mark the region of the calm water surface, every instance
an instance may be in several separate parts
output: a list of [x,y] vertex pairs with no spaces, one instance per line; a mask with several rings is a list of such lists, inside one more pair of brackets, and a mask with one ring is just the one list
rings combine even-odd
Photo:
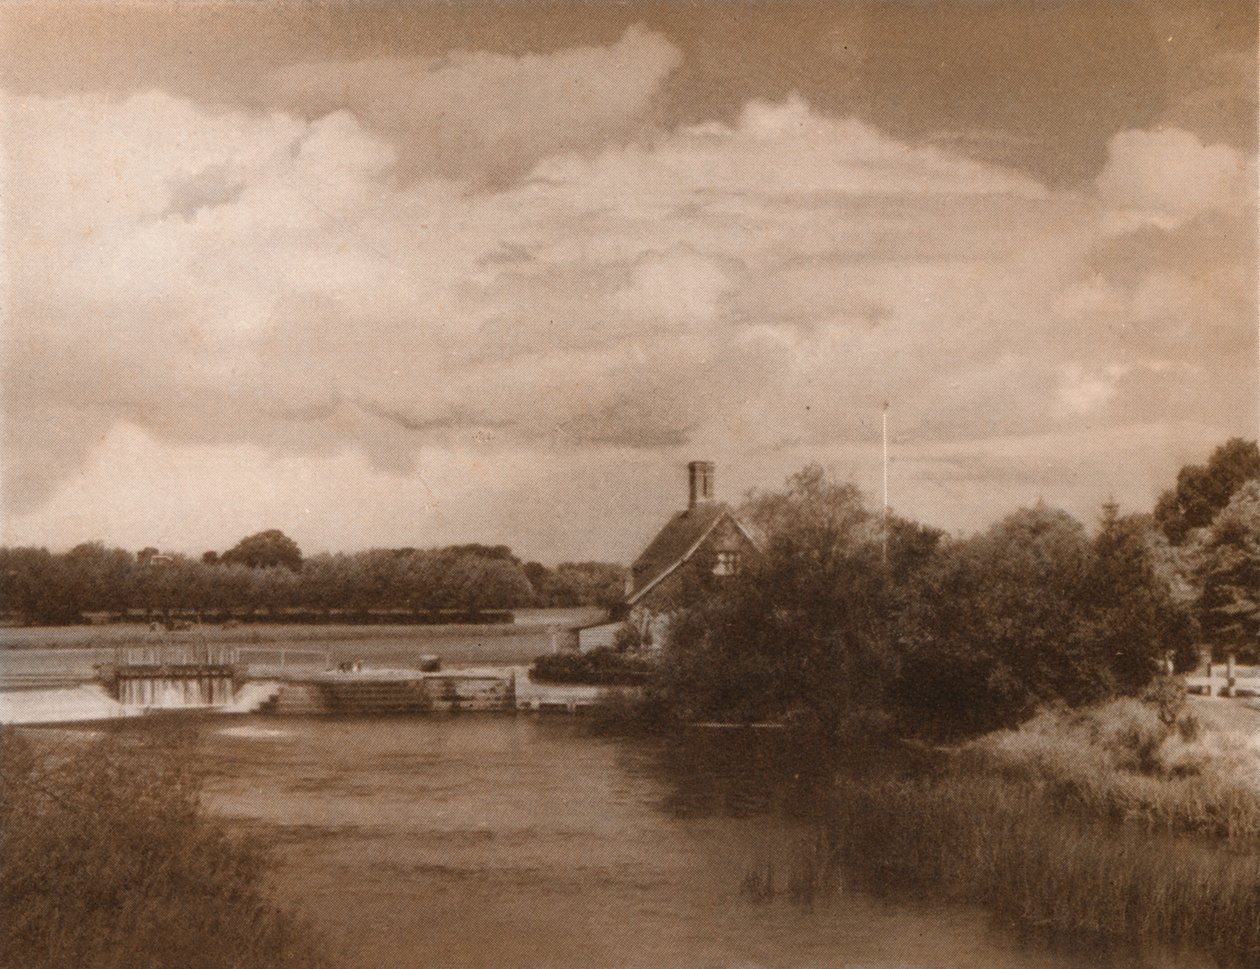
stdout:
[[[618,967],[909,967],[1025,969],[1203,966],[1188,953],[1107,953],[1056,949],[1018,936],[976,909],[877,899],[841,882],[830,892],[803,904],[785,891],[788,873],[814,846],[807,771],[777,739],[707,738],[668,742],[592,736],[583,723],[561,718],[463,717],[388,720],[205,719],[201,727],[211,779],[207,806],[278,846],[277,893],[319,926],[347,967],[501,967]],[[774,896],[758,902],[742,890],[748,875],[770,869]]]

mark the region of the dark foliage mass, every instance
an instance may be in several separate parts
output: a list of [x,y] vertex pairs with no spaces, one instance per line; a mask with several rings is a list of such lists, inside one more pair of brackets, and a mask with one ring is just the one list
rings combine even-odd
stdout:
[[1078,704],[1140,691],[1168,660],[1185,669],[1196,661],[1194,612],[1177,598],[1158,566],[1149,518],[1122,517],[1109,505],[1094,536],[1067,513],[1042,506],[1013,513],[981,535],[950,541],[936,531],[896,518],[885,524],[867,510],[856,488],[832,482],[816,467],[791,478],[782,492],[755,495],[743,512],[765,537],[764,551],[740,576],[711,589],[674,615],[672,644],[663,661],[659,690],[677,717],[749,721],[784,718],[813,725],[831,736],[877,735],[885,731],[956,737],[1018,722],[1046,701]]
[[889,643],[892,585],[883,566],[874,522],[854,487],[832,483],[815,467],[793,477],[783,492],[756,496],[744,514],[767,536],[763,552],[740,576],[715,588],[695,606],[678,612],[663,672],[667,689],[686,718],[753,720],[800,714],[834,726],[883,712],[883,690],[896,669]]
[[300,570],[302,565],[302,554],[298,544],[279,530],[271,529],[246,537],[222,555],[221,561],[226,564],[240,564],[253,568],[284,567],[296,572]]
[[551,654],[539,657],[531,670],[531,678],[543,682],[594,685],[641,685],[656,667],[654,662],[642,656],[605,647],[591,650],[585,653],[571,652]]
[[247,537],[222,555],[209,551],[197,559],[145,549],[136,554],[87,542],[60,556],[41,548],[0,548],[0,602],[9,614],[30,624],[62,624],[80,622],[86,614],[204,617],[335,619],[342,621],[370,621],[383,612],[398,614],[406,621],[464,616],[484,618],[487,611],[536,606],[607,605],[617,600],[624,583],[624,569],[604,563],[564,563],[553,570],[534,562],[524,566],[506,546],[464,545],[432,549],[378,549],[352,554],[321,554],[303,557],[297,545],[280,531],[270,530]]
[[1228,505],[1217,515],[1204,537],[1197,577],[1202,584],[1197,607],[1204,637],[1218,655],[1231,651],[1252,662],[1260,661],[1260,478],[1247,483],[1233,495]]
[[5,969],[113,969],[124,966],[133,969],[317,969],[326,964],[308,930],[269,901],[262,887],[265,854],[256,846],[231,838],[197,806],[198,779],[187,767],[185,742],[156,737],[138,748],[116,737],[52,751],[6,731],[0,737],[0,959]]
[[1205,465],[1189,465],[1182,468],[1178,475],[1176,487],[1161,494],[1155,509],[1155,518],[1171,542],[1178,544],[1184,541],[1192,530],[1211,526],[1215,518],[1229,503],[1234,494],[1248,481],[1260,479],[1260,450],[1256,442],[1233,438],[1215,450]]
[[1076,705],[1142,689],[1169,655],[1184,668],[1195,661],[1192,617],[1154,572],[1141,524],[1107,509],[1098,535],[1091,540],[1081,525],[1064,512],[1040,507],[1015,513],[981,535],[944,546],[937,557],[900,589],[898,616],[892,644],[900,662],[894,707],[905,722],[929,725],[944,733],[970,733],[1017,722],[1044,702],[1061,701]]
[[561,563],[554,570],[536,562],[528,562],[523,568],[535,592],[537,605],[555,607],[598,606],[607,609],[615,609],[624,599],[627,571],[622,565],[598,562]]

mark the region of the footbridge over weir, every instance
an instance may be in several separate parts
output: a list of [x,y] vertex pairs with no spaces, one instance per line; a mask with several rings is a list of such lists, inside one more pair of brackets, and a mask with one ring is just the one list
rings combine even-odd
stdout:
[[524,666],[491,666],[442,669],[437,657],[417,656],[407,668],[372,667],[356,661],[334,664],[328,652],[310,649],[167,647],[116,650],[109,662],[95,664],[92,678],[46,684],[24,683],[21,688],[0,690],[0,723],[64,722],[128,717],[163,711],[194,711],[288,715],[414,715],[463,711],[506,712],[522,711],[580,713],[590,710],[609,691],[605,688],[535,683]]
[[143,709],[165,709],[226,706],[232,703],[247,674],[239,665],[238,651],[207,648],[161,648],[116,650],[113,662],[96,666],[96,679],[121,706]]
[[437,657],[417,656],[416,668],[364,668],[360,661],[344,662],[334,666],[328,653],[316,650],[235,648],[228,650],[198,649],[121,651],[113,663],[97,666],[97,680],[114,700],[126,707],[148,709],[235,707],[240,696],[250,693],[253,711],[266,713],[345,714],[418,713],[452,709],[513,710],[515,669],[461,670],[442,672]]

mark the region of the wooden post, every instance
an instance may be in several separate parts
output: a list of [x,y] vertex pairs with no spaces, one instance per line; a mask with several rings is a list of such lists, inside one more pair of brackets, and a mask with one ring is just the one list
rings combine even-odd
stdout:
[[1232,651],[1227,653],[1226,666],[1226,688],[1225,695],[1232,698],[1235,694],[1236,671],[1235,670],[1235,655]]

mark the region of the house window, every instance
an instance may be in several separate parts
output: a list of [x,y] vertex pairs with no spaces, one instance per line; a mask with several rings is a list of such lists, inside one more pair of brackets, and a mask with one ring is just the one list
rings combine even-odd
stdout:
[[738,552],[730,551],[717,552],[717,559],[712,573],[719,576],[728,576],[737,574],[740,566],[740,557]]

